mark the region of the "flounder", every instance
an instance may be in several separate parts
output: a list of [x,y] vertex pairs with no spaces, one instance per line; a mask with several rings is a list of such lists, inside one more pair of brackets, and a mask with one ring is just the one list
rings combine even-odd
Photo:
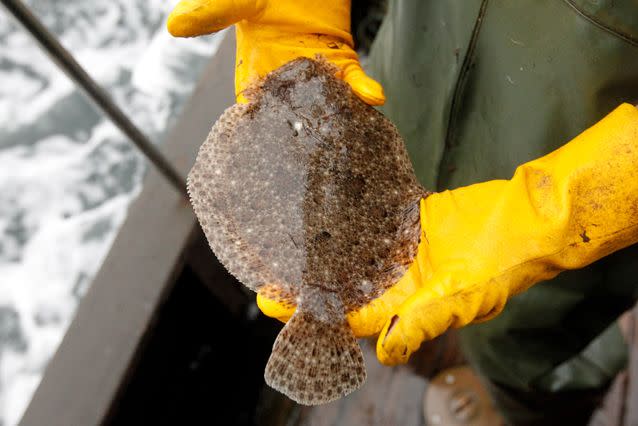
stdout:
[[249,104],[237,104],[224,111],[202,146],[188,178],[188,189],[195,212],[213,251],[229,271],[249,288],[283,304],[296,307],[296,311],[278,335],[265,371],[266,383],[300,403],[314,405],[332,401],[353,391],[365,381],[366,373],[360,348],[346,319],[346,314],[363,307],[397,282],[414,259],[420,235],[419,201],[426,193],[417,181],[403,142],[394,125],[379,112],[360,100],[345,83],[335,77],[338,70],[324,61],[299,58],[275,70],[247,94]]

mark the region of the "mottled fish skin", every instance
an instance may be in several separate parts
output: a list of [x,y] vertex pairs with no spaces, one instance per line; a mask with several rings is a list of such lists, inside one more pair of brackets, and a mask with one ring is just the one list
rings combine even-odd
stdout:
[[266,379],[269,384],[302,404],[316,404],[331,401],[358,388],[366,376],[360,349],[346,321],[346,314],[367,304],[394,284],[406,271],[415,256],[420,234],[419,201],[426,193],[417,181],[403,142],[394,126],[380,113],[357,98],[346,84],[334,77],[335,69],[323,62],[300,58],[285,65],[268,75],[260,86],[248,93],[250,104],[235,104],[222,115],[201,148],[187,182],[195,212],[215,253],[228,270],[248,287],[282,303],[297,306],[297,311],[277,338],[266,371]]

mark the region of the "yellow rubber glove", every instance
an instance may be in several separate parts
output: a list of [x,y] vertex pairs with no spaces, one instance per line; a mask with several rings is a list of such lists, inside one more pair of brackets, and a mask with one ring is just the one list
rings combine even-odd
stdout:
[[167,27],[172,36],[189,37],[213,33],[232,25],[236,25],[237,44],[235,86],[238,102],[246,102],[243,91],[271,71],[300,56],[312,58],[319,55],[336,65],[341,71],[339,77],[346,81],[360,98],[371,105],[382,105],[386,99],[379,83],[365,75],[359,63],[357,55],[353,48],[353,41],[350,31],[350,0],[183,0],[174,9],[168,18]]
[[[373,335],[380,331],[376,355],[383,364],[404,363],[423,341],[435,338],[451,327],[458,327],[492,318],[501,312],[507,300],[538,282],[550,279],[562,271],[581,268],[613,252],[638,242],[638,109],[624,103],[601,121],[558,150],[519,167],[511,180],[497,180],[430,195],[421,202],[422,239],[415,261],[402,279],[377,300],[347,317],[356,336]],[[258,295],[258,304],[265,314],[284,321],[295,311]]]

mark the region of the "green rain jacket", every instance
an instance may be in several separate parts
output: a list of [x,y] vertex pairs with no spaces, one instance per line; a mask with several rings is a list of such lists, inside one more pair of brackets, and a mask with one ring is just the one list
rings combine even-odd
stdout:
[[[382,110],[395,122],[404,137],[420,181],[428,189],[443,190],[494,179],[509,179],[518,165],[549,153],[599,120],[622,102],[638,103],[638,1],[630,0],[391,0],[387,16],[372,47],[368,65],[370,73],[383,84],[388,100]],[[526,392],[553,392],[595,389],[606,385],[626,362],[626,348],[617,327],[611,325],[621,312],[633,305],[638,292],[638,247],[630,247],[582,270],[566,272],[510,300],[503,314],[490,322],[462,329],[463,345],[472,364],[495,383]]]

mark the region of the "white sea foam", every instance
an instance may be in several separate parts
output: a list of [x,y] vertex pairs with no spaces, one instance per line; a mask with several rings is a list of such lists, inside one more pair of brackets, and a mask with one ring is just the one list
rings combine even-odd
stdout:
[[[132,199],[139,192],[145,166],[140,154],[117,130],[88,104],[67,77],[58,70],[27,35],[4,15],[0,14],[0,423],[6,426],[17,424],[41,378],[44,368],[58,346],[79,302],[107,253]],[[175,40],[166,33],[164,21],[174,2],[159,0],[98,0],[89,2],[78,0],[30,0],[29,5],[95,79],[100,83],[145,133],[155,140],[160,140],[176,119],[206,61],[216,50],[224,34],[193,40]]]

